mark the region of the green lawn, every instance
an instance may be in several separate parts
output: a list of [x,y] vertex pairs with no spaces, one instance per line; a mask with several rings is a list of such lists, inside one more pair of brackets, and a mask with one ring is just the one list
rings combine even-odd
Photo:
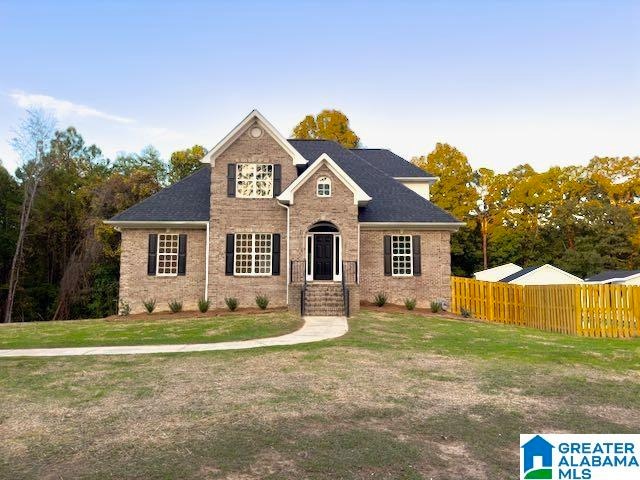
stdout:
[[238,351],[111,357],[0,359],[0,479],[47,478],[326,479],[457,479],[518,478],[520,432],[637,433],[640,429],[640,341],[573,338],[529,329],[366,310],[350,320],[351,331],[343,338],[307,345]]
[[0,349],[12,348],[62,347],[162,344],[205,343],[268,337],[291,332],[303,325],[300,319],[282,312],[268,314],[248,315],[238,314],[219,317],[188,318],[159,314],[155,317],[141,319],[133,317],[71,321],[35,322],[0,325]]

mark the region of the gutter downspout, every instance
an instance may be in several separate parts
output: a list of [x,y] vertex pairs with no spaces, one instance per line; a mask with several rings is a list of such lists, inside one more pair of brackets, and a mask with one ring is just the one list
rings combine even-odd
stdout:
[[207,221],[206,226],[206,238],[205,267],[205,287],[204,296],[205,300],[208,300],[209,274],[209,259],[210,251],[209,253],[210,237],[210,221]]
[[289,294],[290,272],[290,241],[289,243],[290,235],[290,206],[278,202],[278,204],[287,210],[287,239],[286,262],[286,301],[288,307],[289,305]]
[[357,261],[356,278],[356,282],[359,286],[360,282],[361,267],[360,258],[360,246],[361,242],[360,235],[361,235],[360,228],[360,224],[358,221],[357,236],[358,236],[357,243]]

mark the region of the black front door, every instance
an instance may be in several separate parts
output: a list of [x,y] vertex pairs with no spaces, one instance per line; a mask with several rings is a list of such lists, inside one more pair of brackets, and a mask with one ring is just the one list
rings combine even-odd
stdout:
[[314,237],[314,280],[333,280],[333,235],[321,234],[316,234]]

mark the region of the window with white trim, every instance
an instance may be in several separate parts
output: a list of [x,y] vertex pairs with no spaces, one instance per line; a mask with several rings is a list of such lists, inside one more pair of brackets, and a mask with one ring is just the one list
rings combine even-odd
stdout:
[[272,164],[240,163],[236,165],[236,197],[245,198],[264,198],[273,196],[273,175],[274,169]]
[[394,235],[392,238],[392,276],[410,276],[413,274],[412,255],[412,237],[409,235]]
[[234,263],[235,267],[234,271],[235,275],[271,275],[272,271],[272,234],[266,234],[257,233],[253,234],[235,234],[235,256]]
[[157,257],[157,266],[156,271],[158,276],[173,276],[177,275],[178,271],[179,235],[177,234],[158,234]]
[[324,176],[318,179],[317,184],[317,197],[331,197],[331,181],[328,177]]

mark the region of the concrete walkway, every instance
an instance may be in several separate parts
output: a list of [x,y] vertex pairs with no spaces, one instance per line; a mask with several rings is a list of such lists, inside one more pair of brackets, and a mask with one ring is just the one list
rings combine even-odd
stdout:
[[348,331],[348,325],[346,317],[304,316],[304,324],[299,330],[282,336],[250,340],[213,343],[170,345],[111,346],[99,347],[53,348],[27,349],[10,349],[0,350],[0,357],[42,357],[65,356],[98,355],[124,355],[139,354],[210,351],[248,349],[271,346],[282,346],[315,342],[340,337]]

